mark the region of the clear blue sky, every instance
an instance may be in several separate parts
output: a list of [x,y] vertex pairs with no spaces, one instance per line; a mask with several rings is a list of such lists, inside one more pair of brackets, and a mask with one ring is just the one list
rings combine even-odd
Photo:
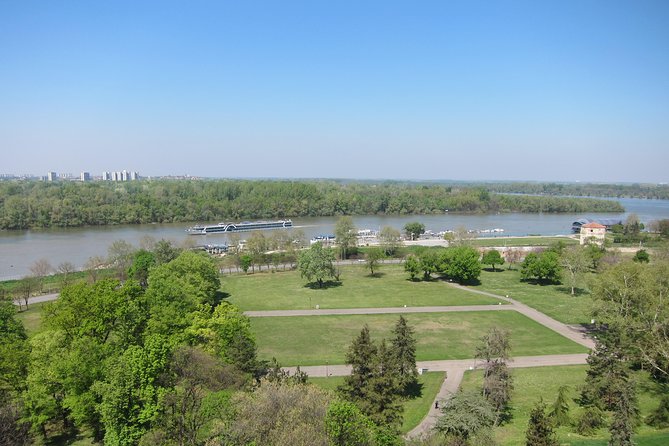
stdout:
[[402,1],[203,1],[157,2],[0,0],[0,173],[93,172],[128,169],[147,175],[182,174],[219,177],[308,177],[490,180],[613,181],[669,182],[669,1]]

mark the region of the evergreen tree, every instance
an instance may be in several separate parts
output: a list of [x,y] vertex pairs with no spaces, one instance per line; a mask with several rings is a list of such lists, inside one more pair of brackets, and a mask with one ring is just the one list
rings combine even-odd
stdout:
[[669,395],[664,395],[661,400],[659,406],[651,413],[646,421],[648,425],[650,425],[659,429],[663,429],[669,427]]
[[373,364],[374,358],[377,352],[377,348],[371,340],[368,326],[365,325],[358,336],[351,345],[346,355],[346,363],[352,365],[352,371],[350,375],[345,378],[343,385],[337,389],[347,400],[355,402],[366,399],[368,390],[367,384],[373,376]]
[[391,347],[397,369],[398,378],[403,392],[406,396],[417,383],[416,352],[416,342],[413,330],[407,323],[406,319],[401,315],[393,330],[393,337],[391,341]]
[[373,361],[373,372],[372,377],[367,384],[367,398],[359,402],[359,404],[366,415],[379,426],[386,426],[390,428],[397,429],[401,423],[403,407],[399,401],[399,397],[401,390],[401,386],[397,374],[397,367],[393,353],[390,349],[387,348],[386,341],[382,340]]
[[614,389],[616,396],[617,403],[613,412],[612,421],[609,430],[611,434],[609,442],[609,446],[632,446],[636,443],[632,442],[632,437],[638,417],[638,410],[636,398],[635,385],[633,381],[622,381],[617,383]]
[[590,354],[587,360],[589,367],[587,371],[585,383],[581,393],[580,404],[588,406],[595,406],[603,410],[615,410],[619,393],[615,391],[617,385],[622,381],[627,381],[629,373],[622,354],[620,350],[616,345],[615,336],[607,336],[605,341],[601,338],[596,340],[595,348]]
[[534,407],[530,413],[530,416],[526,433],[526,446],[557,446],[558,444],[549,418],[545,412],[546,405],[540,400]]
[[556,426],[568,425],[570,423],[569,410],[568,397],[567,399],[568,386],[561,386],[558,391],[558,395],[555,402],[553,404],[549,415]]

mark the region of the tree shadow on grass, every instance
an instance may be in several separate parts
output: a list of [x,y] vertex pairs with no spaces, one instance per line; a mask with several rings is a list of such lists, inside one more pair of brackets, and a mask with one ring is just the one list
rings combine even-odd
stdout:
[[367,275],[367,277],[372,278],[381,278],[385,276],[386,274],[382,272],[374,272],[376,273]]
[[496,267],[493,271],[493,268],[483,268],[484,271],[494,273],[501,273],[507,271],[504,269]]
[[405,388],[402,396],[407,399],[413,399],[422,397],[423,393],[424,384],[416,381]]
[[308,283],[303,287],[317,290],[323,290],[337,287],[342,286],[342,281],[329,280],[328,281],[324,281],[321,285],[317,282],[312,282]]
[[[574,294],[573,297],[577,297],[585,295],[587,295],[590,293],[585,289],[576,287],[574,290]],[[561,292],[571,295],[571,287],[565,286],[558,286],[556,289]]]
[[217,305],[229,298],[231,296],[229,293],[225,292],[218,290],[220,291],[217,291],[214,297],[214,304]]

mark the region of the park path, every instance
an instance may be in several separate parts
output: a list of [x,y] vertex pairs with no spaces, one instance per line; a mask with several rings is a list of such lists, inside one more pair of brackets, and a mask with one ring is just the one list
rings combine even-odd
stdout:
[[[391,313],[413,313],[426,312],[514,310],[567,338],[589,349],[594,349],[594,342],[584,334],[514,299],[452,283],[448,284],[462,290],[495,298],[509,303],[511,305],[493,305],[442,307],[377,308],[312,310],[299,310],[246,312],[247,315],[256,317],[271,316],[304,316],[328,314],[368,314]],[[465,371],[477,368],[477,363],[475,359],[457,360],[417,361],[417,368],[432,371],[446,371],[446,377],[427,414],[416,427],[405,436],[410,439],[428,435],[436,424],[441,412],[436,403],[443,405],[459,388]],[[508,366],[514,368],[587,364],[587,354],[570,354],[568,355],[552,355],[521,357],[512,358]],[[309,377],[345,376],[351,373],[351,367],[347,365],[328,365],[300,367]],[[294,374],[296,367],[288,367],[284,369]]]

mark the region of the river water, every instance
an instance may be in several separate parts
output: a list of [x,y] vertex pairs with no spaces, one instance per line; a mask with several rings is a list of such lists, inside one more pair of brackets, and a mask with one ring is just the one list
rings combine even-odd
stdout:
[[[17,279],[29,274],[30,266],[38,259],[45,258],[55,267],[62,262],[68,261],[80,269],[91,256],[106,256],[108,246],[116,240],[124,240],[138,247],[142,239],[148,236],[156,240],[167,239],[179,245],[186,243],[205,244],[219,244],[227,242],[227,235],[221,234],[202,236],[191,236],[184,233],[189,223],[180,223],[55,229],[20,231],[0,231],[0,280]],[[575,214],[523,214],[519,213],[497,214],[467,214],[447,213],[439,215],[385,216],[356,216],[352,218],[358,229],[379,229],[385,225],[401,230],[407,222],[418,221],[434,232],[452,229],[462,226],[471,230],[505,229],[502,233],[488,234],[491,236],[554,235],[571,233],[571,223],[581,217],[602,218],[619,218],[623,220],[631,213],[637,214],[642,222],[669,218],[669,200],[618,199],[627,211],[623,214],[607,213]],[[338,217],[306,217],[293,219],[294,226],[303,232],[307,238],[322,234],[332,234]],[[240,233],[241,238],[248,237],[248,233]]]

